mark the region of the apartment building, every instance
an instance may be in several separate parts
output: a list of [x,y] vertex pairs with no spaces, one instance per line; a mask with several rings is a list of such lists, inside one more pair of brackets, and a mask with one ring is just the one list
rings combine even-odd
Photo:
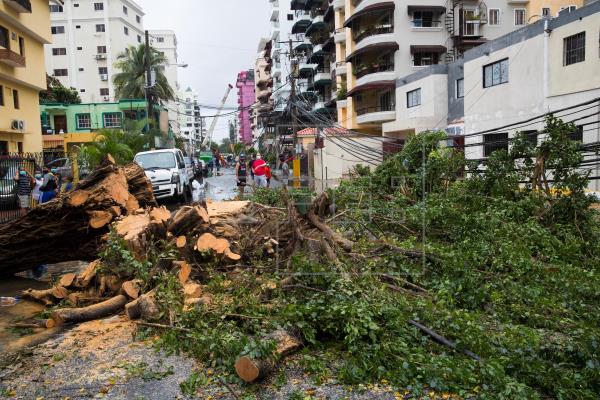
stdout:
[[143,9],[133,0],[63,0],[64,5],[50,4],[51,19],[52,43],[45,46],[47,73],[59,79],[64,86],[76,88],[83,102],[112,102],[116,99],[112,78],[116,72],[114,65],[119,54],[123,53],[129,46],[136,46],[144,42]]
[[252,143],[252,137],[253,111],[252,107],[255,102],[256,97],[255,92],[255,77],[254,70],[239,71],[236,82],[239,112],[238,113],[239,140],[247,145]]
[[255,84],[255,95],[256,93],[255,103],[252,108],[252,138],[255,140],[263,136],[271,120],[271,114],[274,109],[274,99],[272,99],[273,89],[273,78],[271,74],[273,65],[273,59],[271,55],[273,41],[269,38],[263,38],[259,41],[258,52],[254,70]]
[[[0,154],[16,152],[42,152],[42,138],[39,115],[39,91],[46,89],[46,77],[44,67],[44,45],[53,41],[50,32],[50,16],[47,0],[2,0],[0,4]],[[59,7],[59,1],[49,4]]]
[[[204,121],[201,116],[201,110],[198,93],[189,87],[184,91],[180,91],[177,95],[176,121],[179,128],[179,136],[185,140],[186,144],[186,151],[190,154],[194,154],[195,151],[200,148],[200,144],[202,140],[204,132]],[[171,112],[169,112],[169,119],[171,123]]]
[[[463,58],[447,65],[436,65],[399,79],[396,84],[397,116],[395,122],[383,124],[383,135],[392,143],[401,145],[405,136],[427,130],[446,129],[455,145],[464,146],[467,159],[483,161],[494,151],[507,148],[517,131],[527,131],[536,143],[544,140],[542,115],[551,112],[565,121],[575,123],[577,127],[571,138],[584,144],[600,142],[600,58],[598,48],[598,40],[600,21],[600,1],[565,13],[556,18],[541,20],[465,52]],[[600,187],[599,179],[592,179],[588,188],[598,191]],[[600,170],[596,166],[591,177],[600,177]]]
[[[178,68],[186,66],[185,64],[179,64],[177,46],[177,38],[174,30],[150,30],[149,33],[151,46],[164,55],[167,60],[167,64],[164,68],[164,73],[170,86],[177,95],[180,91],[180,86],[178,80]],[[166,105],[168,110],[169,128],[175,135],[180,135],[180,122],[178,116],[179,105],[177,101],[169,101]]]
[[291,69],[290,60],[287,55],[289,52],[289,41],[295,39],[291,33],[295,15],[288,0],[269,0],[271,4],[270,22],[271,26],[270,38],[272,42],[271,57],[273,61],[271,72],[274,91],[272,97],[274,105],[274,112],[278,117],[283,113],[286,108],[289,98],[290,90],[290,86],[286,85]]

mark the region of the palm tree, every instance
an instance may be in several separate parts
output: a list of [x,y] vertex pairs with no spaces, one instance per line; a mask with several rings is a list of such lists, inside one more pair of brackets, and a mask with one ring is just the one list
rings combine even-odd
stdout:
[[[145,98],[146,76],[146,45],[143,43],[137,46],[130,46],[122,53],[118,55],[115,67],[121,71],[115,75],[113,79],[116,89],[116,97],[120,99],[140,99]],[[151,93],[157,98],[164,101],[170,100],[174,100],[175,96],[173,90],[169,84],[163,71],[168,62],[166,57],[155,49],[150,46],[149,57],[149,64],[151,69],[156,75],[155,85],[150,89]]]
[[85,146],[85,151],[89,157],[90,163],[93,167],[97,166],[105,156],[109,154],[114,157],[117,164],[124,164],[133,160],[134,152],[132,149],[125,141],[125,132],[118,130],[112,130],[104,129],[97,132],[94,137],[94,141]]

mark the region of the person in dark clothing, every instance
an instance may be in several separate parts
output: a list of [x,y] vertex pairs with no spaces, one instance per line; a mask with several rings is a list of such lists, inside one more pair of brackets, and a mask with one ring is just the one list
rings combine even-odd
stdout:
[[250,171],[251,179],[252,177],[252,182],[254,182],[254,176],[253,165],[256,160],[256,154],[252,154],[251,159],[249,162],[248,166]]
[[24,213],[28,211],[31,205],[31,196],[33,188],[35,184],[34,180],[24,167],[20,167],[18,172],[13,179],[17,184],[18,189],[17,193],[19,201],[19,205],[22,212]]
[[237,185],[240,191],[240,198],[243,196],[247,182],[247,178],[248,170],[244,153],[240,154],[238,162],[236,163],[235,170],[237,182]]
[[44,168],[43,172],[44,172],[43,182],[40,188],[41,193],[41,199],[40,203],[44,203],[49,201],[56,197],[56,193],[58,188],[57,178],[47,169],[49,168]]

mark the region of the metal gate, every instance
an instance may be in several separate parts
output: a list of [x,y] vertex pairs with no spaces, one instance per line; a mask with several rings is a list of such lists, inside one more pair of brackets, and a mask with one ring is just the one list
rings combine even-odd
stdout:
[[[21,153],[19,154],[6,154],[0,155],[0,223],[7,222],[17,218],[26,212],[20,208],[18,193],[18,184],[14,179],[18,174],[21,167],[25,168],[32,177],[36,171],[40,171],[43,161],[43,153]],[[30,196],[30,208],[37,205],[37,200]]]

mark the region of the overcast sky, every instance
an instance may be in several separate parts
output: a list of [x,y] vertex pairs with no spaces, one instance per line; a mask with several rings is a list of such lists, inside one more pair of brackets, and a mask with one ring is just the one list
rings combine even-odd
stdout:
[[[270,4],[268,0],[137,0],[145,12],[144,29],[167,29],[174,30],[178,39],[179,62],[189,63],[188,68],[179,68],[179,81],[183,90],[189,85],[198,92],[200,103],[214,105],[219,104],[224,94],[228,83],[235,85],[238,72],[253,68],[258,52],[258,44],[261,37],[268,37],[270,28],[269,19]],[[219,141],[228,135],[227,121],[235,115],[228,115],[220,119],[213,138]],[[227,101],[227,105],[237,107],[237,91],[234,86]],[[202,115],[213,115],[215,110],[203,110]]]

